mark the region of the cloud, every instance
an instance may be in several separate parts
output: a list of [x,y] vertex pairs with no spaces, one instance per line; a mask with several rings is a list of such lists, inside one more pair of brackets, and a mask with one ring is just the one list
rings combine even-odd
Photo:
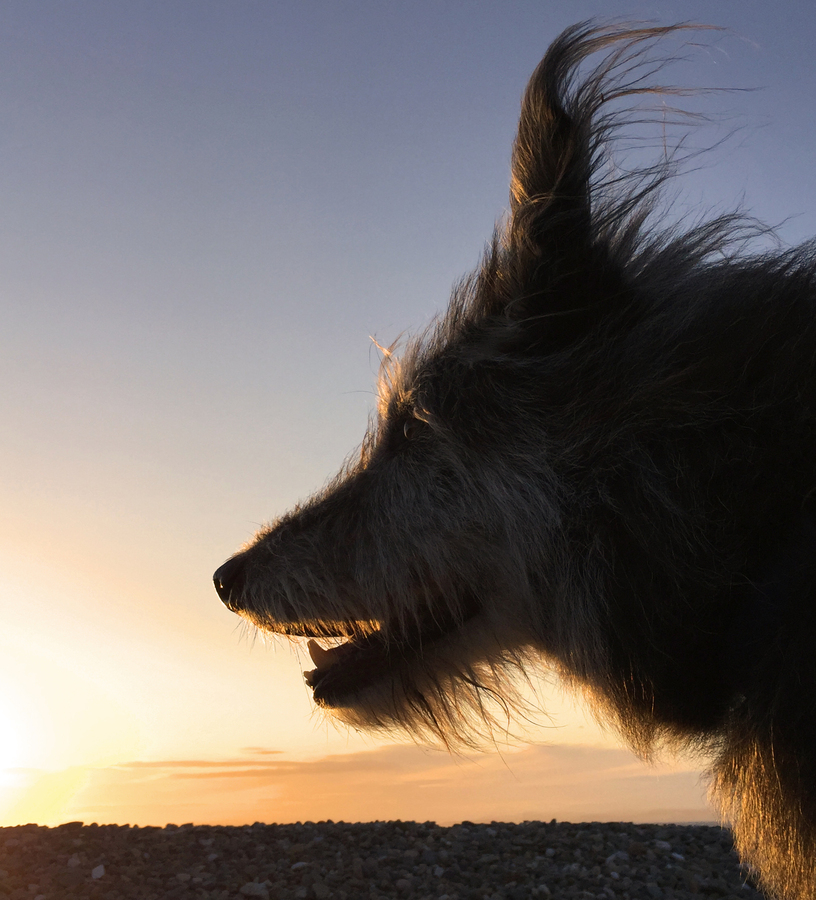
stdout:
[[521,820],[714,822],[698,770],[683,765],[646,766],[625,749],[546,745],[464,759],[413,746],[388,746],[364,752],[333,755],[314,760],[288,760],[278,751],[252,747],[245,758],[218,760],[180,760],[138,761],[89,771],[58,819],[161,825],[166,823],[243,824],[254,822],[409,820],[436,821],[443,825],[464,820],[480,822]]

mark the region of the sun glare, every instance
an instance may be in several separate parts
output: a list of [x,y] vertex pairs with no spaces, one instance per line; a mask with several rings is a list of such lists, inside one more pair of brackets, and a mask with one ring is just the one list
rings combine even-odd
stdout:
[[18,716],[12,709],[5,696],[0,695],[0,784],[8,783],[6,777],[10,768],[21,766],[25,763],[22,758],[23,738],[23,728]]
[[25,764],[24,755],[25,733],[21,717],[9,701],[7,685],[0,682],[0,824],[12,824],[6,821],[6,815],[10,807],[14,806],[25,788],[27,779],[21,767]]

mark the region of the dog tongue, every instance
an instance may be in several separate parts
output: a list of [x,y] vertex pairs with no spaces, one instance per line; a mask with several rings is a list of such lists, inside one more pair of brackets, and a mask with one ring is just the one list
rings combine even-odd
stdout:
[[316,667],[314,670],[302,672],[306,681],[310,686],[314,686],[315,680],[319,673],[324,672],[337,663],[339,658],[349,651],[350,645],[345,643],[333,648],[328,649],[324,648],[314,640],[309,640],[307,646],[310,656]]
[[337,661],[336,657],[340,648],[324,649],[316,640],[309,640],[307,646],[311,659],[319,669],[326,669],[330,667]]

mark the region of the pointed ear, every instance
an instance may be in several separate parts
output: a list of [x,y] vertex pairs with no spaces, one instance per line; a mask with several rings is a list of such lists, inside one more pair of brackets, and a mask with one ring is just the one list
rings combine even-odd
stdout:
[[576,69],[580,62],[596,48],[597,40],[592,40],[593,30],[585,24],[575,26],[562,33],[551,46],[531,77],[523,97],[519,125],[512,156],[510,201],[511,205],[510,239],[520,251],[523,247],[537,255],[546,252],[557,231],[569,230],[571,241],[588,242],[590,235],[590,183],[593,161],[592,120],[601,102],[589,81],[573,90]]
[[[609,109],[611,103],[648,94],[670,95],[687,93],[671,86],[656,86],[648,81],[663,65],[649,56],[648,50],[662,38],[672,33],[701,27],[689,25],[644,28],[604,27],[585,22],[565,30],[552,44],[529,81],[523,97],[519,125],[512,156],[511,209],[513,230],[517,235],[534,239],[547,222],[557,218],[588,230],[592,218],[592,184],[611,134],[627,121],[626,110],[615,112]],[[580,79],[578,69],[584,60],[601,51],[606,51],[597,66]]]
[[[665,178],[668,170],[664,163],[602,183],[598,172],[610,134],[626,122],[626,112],[610,112],[607,104],[649,93],[673,93],[673,88],[656,88],[647,81],[661,66],[648,58],[648,49],[664,35],[690,26],[655,28],[594,27],[584,22],[565,31],[555,40],[532,76],[523,97],[520,120],[512,155],[511,215],[504,241],[515,297],[505,309],[511,319],[537,319],[549,345],[563,345],[585,334],[602,316],[629,302],[619,255],[612,246],[637,246],[637,230],[648,208],[648,199]],[[598,65],[579,79],[579,65],[597,51],[606,51]]]
[[598,47],[592,31],[587,25],[570,28],[555,41],[535,71],[524,94],[519,125],[512,156],[511,215],[506,237],[507,259],[512,269],[516,298],[508,305],[507,312],[516,322],[525,322],[521,338],[531,347],[555,349],[569,345],[588,332],[598,320],[603,297],[621,295],[621,281],[594,235],[591,184],[599,137],[594,131],[595,116],[603,101],[597,80],[575,84],[576,66]]

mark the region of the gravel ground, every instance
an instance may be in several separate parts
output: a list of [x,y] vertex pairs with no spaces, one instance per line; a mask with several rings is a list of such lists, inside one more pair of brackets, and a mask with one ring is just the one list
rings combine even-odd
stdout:
[[0,900],[159,898],[235,900],[257,897],[273,900],[349,900],[391,897],[442,900],[524,900],[541,897],[622,900],[729,898],[760,900],[763,896],[746,883],[747,873],[739,866],[728,831],[708,826],[542,823],[438,826],[411,822],[337,823],[330,822],[236,827],[169,825],[164,828],[68,823],[55,828],[32,825],[0,828]]

